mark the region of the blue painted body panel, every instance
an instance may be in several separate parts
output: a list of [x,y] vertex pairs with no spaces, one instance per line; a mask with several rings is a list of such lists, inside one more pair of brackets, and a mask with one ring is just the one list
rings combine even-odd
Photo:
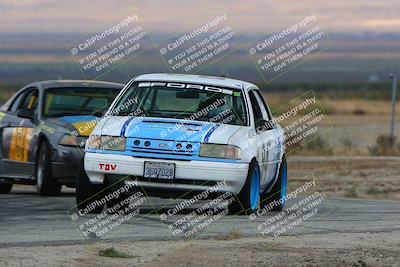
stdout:
[[207,143],[213,133],[219,126],[218,124],[203,122],[184,122],[174,119],[147,118],[135,119],[132,117],[126,121],[122,127],[120,136],[127,138],[125,151],[116,151],[88,149],[87,152],[106,154],[113,154],[137,157],[177,160],[185,160],[189,161],[194,160],[216,162],[224,162],[241,163],[240,160],[221,159],[200,157],[200,147],[202,143]]

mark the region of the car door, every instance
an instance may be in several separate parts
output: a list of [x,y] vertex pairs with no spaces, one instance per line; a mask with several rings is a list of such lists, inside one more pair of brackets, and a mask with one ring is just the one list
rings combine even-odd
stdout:
[[258,89],[257,91],[256,89],[255,93],[260,103],[260,104],[264,109],[266,113],[265,118],[268,118],[268,120],[273,127],[272,132],[271,148],[274,151],[273,156],[274,160],[277,162],[277,166],[279,166],[283,151],[283,140],[282,136],[283,132],[280,126],[275,123],[270,109],[267,103]]
[[[1,155],[2,159],[1,176],[11,178],[17,178],[28,179],[32,178],[34,167],[34,158],[33,153],[34,149],[32,143],[37,115],[38,114],[39,92],[37,88],[28,88],[20,92],[7,110],[3,114],[0,127],[1,135]],[[27,114],[31,114],[34,118],[27,118]]]
[[[272,121],[272,118],[269,109],[261,95],[258,90],[251,90],[249,93],[249,97],[253,108],[254,116],[254,124],[256,127],[256,137],[258,142],[259,156],[259,162],[261,175],[260,184],[260,188],[264,189],[275,177],[279,160],[277,160],[277,153],[275,141],[277,140],[277,135],[278,133],[276,128]],[[264,126],[269,124],[270,128]],[[264,125],[261,127],[257,125]]]

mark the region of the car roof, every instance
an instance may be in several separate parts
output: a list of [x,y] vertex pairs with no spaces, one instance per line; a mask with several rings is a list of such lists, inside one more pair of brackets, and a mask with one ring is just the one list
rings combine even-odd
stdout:
[[38,88],[47,89],[51,88],[70,87],[84,87],[105,88],[111,88],[122,89],[124,86],[124,84],[117,83],[111,82],[98,81],[88,80],[47,80],[49,81],[45,81],[35,82],[27,85],[25,88],[28,87],[37,86]]
[[205,84],[215,86],[234,88],[247,90],[250,88],[258,88],[257,86],[251,83],[240,80],[222,77],[201,75],[187,74],[162,73],[161,73],[157,73],[153,74],[145,74],[138,76],[133,80],[138,81],[155,81],[178,82],[184,82],[198,84]]

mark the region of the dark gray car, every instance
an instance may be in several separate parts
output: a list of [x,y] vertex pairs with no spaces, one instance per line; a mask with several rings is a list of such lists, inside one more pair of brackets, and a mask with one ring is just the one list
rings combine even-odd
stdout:
[[76,178],[83,169],[83,159],[85,142],[98,120],[105,112],[124,85],[117,83],[93,81],[77,81],[57,80],[31,83],[20,90],[3,105],[0,110],[0,136],[1,140],[0,159],[0,193],[9,193],[14,183],[37,185],[38,191],[41,195],[59,195],[62,185],[74,187]]

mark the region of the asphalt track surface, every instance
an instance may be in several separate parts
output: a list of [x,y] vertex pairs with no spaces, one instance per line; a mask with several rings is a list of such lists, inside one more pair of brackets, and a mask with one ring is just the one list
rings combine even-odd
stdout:
[[[80,231],[78,231],[67,212],[75,205],[75,198],[72,190],[65,190],[60,197],[42,197],[37,194],[34,187],[28,186],[15,186],[10,194],[0,194],[0,247],[19,246],[77,244],[87,241],[99,241],[99,239],[85,239]],[[388,232],[400,230],[400,202],[329,198],[324,201],[318,208],[318,213],[307,221],[288,231],[285,235],[298,235],[314,233],[327,233]],[[160,222],[159,215],[148,215],[152,208],[144,205],[134,220],[124,223],[116,230],[105,237],[105,241],[135,240],[171,240],[171,232],[165,223]],[[233,230],[239,230],[242,236],[261,236],[257,225],[274,216],[278,212],[269,212],[265,215],[257,217],[254,221],[250,221],[248,216],[225,216],[208,227],[203,229],[196,234],[196,238],[205,238],[227,234]],[[161,207],[166,204],[166,199],[152,198],[153,206]],[[297,200],[292,199],[287,206],[293,205]],[[174,215],[176,219],[185,215]]]

